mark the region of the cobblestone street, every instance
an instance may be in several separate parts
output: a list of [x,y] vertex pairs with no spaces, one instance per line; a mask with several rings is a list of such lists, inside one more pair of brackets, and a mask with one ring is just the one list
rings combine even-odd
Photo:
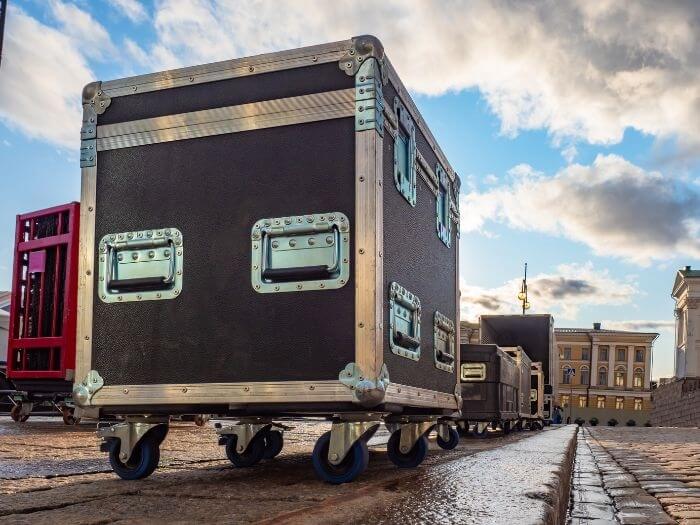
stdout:
[[580,429],[572,485],[570,520],[571,525],[615,523],[635,525],[660,525],[678,523],[685,525],[700,525],[700,430],[689,428],[605,427],[584,427]]

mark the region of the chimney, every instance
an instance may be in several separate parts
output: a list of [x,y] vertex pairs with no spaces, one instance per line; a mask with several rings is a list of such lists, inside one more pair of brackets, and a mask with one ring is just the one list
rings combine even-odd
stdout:
[[596,330],[600,330],[601,328],[601,324],[600,322],[597,322],[593,323],[593,329]]
[[685,270],[686,272],[691,271],[691,267],[690,265],[686,265],[685,268]]

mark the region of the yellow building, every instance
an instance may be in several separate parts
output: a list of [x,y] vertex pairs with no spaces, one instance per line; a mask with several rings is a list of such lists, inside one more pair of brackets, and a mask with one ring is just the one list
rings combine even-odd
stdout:
[[[555,328],[556,342],[560,360],[559,367],[558,402],[559,406],[576,409],[596,408],[605,410],[646,411],[651,410],[651,363],[653,344],[659,333],[634,332],[602,329],[599,322],[594,324],[592,329],[578,328]],[[575,372],[571,374],[564,373],[569,368]],[[564,408],[565,416],[572,412]],[[586,410],[573,410],[578,414]]]

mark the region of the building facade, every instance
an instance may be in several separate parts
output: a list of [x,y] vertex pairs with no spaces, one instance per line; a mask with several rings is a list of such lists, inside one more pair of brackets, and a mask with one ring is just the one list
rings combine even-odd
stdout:
[[[558,404],[565,408],[565,415],[579,411],[570,409],[603,409],[607,415],[611,411],[642,411],[647,412],[651,410],[651,364],[653,344],[657,337],[658,333],[633,332],[602,329],[599,323],[595,323],[592,329],[578,328],[555,328],[557,347],[559,354]],[[568,370],[573,370],[573,374],[564,373]]]
[[675,378],[700,377],[700,270],[693,270],[690,265],[677,272],[671,296],[675,299],[675,340],[674,373]]

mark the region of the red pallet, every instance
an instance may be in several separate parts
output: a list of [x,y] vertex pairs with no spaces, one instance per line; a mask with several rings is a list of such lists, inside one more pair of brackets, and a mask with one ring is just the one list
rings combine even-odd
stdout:
[[75,367],[75,351],[77,300],[77,271],[79,215],[79,203],[68,204],[17,216],[10,316],[7,377],[12,380],[54,379],[59,380],[72,380]]

